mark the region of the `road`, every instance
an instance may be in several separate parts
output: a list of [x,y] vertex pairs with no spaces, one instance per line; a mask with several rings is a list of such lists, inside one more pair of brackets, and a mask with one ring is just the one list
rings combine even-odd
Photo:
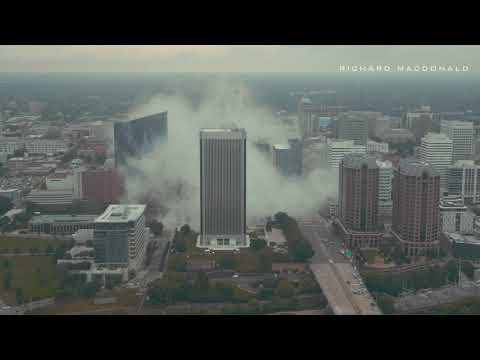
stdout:
[[381,313],[368,291],[363,289],[363,285],[353,266],[347,258],[339,252],[342,248],[341,239],[334,233],[330,223],[325,219],[319,216],[314,216],[310,217],[297,217],[298,223],[302,232],[307,240],[312,244],[315,254],[311,260],[310,267],[316,278],[334,313],[338,315],[372,315]]

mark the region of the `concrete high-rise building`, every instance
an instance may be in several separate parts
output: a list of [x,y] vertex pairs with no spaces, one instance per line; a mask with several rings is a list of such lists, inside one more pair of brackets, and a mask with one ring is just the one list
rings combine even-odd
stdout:
[[292,170],[294,175],[301,176],[303,172],[303,143],[298,139],[288,139],[288,143],[290,147],[292,160]]
[[373,152],[374,154],[375,152],[382,153],[388,153],[389,151],[389,144],[387,143],[377,142],[370,140],[368,140],[367,145],[367,152],[369,153]]
[[459,160],[447,169],[447,190],[449,195],[456,195],[462,198],[465,203],[476,204],[480,203],[480,166],[476,165],[473,160]]
[[127,121],[124,120],[114,123],[114,130],[115,162],[116,166],[122,166],[126,165],[129,159],[138,159],[147,154],[152,152],[158,141],[162,140],[166,140],[168,131],[168,113],[165,111],[157,114],[132,119]]
[[364,154],[348,154],[342,160],[339,171],[339,224],[344,240],[348,247],[353,248],[379,247],[383,234],[380,230],[378,224],[379,175],[379,169],[375,157]]
[[400,243],[403,251],[406,256],[412,257],[426,255],[437,256],[439,249],[440,223],[440,175],[433,166],[414,159],[402,159],[398,167],[394,172],[394,176],[392,184],[393,211],[392,224],[392,234]]
[[421,161],[431,164],[440,173],[440,185],[441,189],[446,190],[447,186],[447,168],[452,165],[453,147],[453,143],[451,139],[444,134],[432,133],[427,133],[427,135],[421,139],[420,156]]
[[420,143],[422,137],[432,130],[433,116],[432,112],[414,112],[412,113],[407,113],[405,121],[406,121],[406,128],[412,132],[416,139],[417,143]]
[[148,240],[148,231],[145,225],[145,213],[146,205],[111,205],[94,221],[94,236],[95,262],[100,265],[124,267],[130,269],[138,271],[142,265]]
[[200,159],[201,227],[198,242],[199,247],[219,249],[232,249],[249,246],[249,239],[246,233],[246,133],[244,129],[201,129],[200,134]]
[[474,153],[474,128],[472,122],[460,121],[441,121],[441,132],[449,137],[453,142],[453,161],[462,160],[469,160],[473,159]]
[[393,169],[392,162],[387,160],[383,161],[377,160],[377,165],[379,169],[379,179],[378,202],[378,211],[379,217],[388,217],[388,218],[392,216],[392,189]]
[[338,168],[341,162],[346,154],[357,153],[366,153],[366,146],[362,145],[355,145],[354,140],[347,140],[339,139],[331,140],[329,139],[327,143],[328,150],[327,151],[327,155],[329,166],[332,168]]
[[356,145],[362,145],[366,146],[368,138],[368,119],[364,116],[356,114],[350,113],[345,113],[340,115],[337,121],[337,137],[343,139],[350,140],[354,140]]

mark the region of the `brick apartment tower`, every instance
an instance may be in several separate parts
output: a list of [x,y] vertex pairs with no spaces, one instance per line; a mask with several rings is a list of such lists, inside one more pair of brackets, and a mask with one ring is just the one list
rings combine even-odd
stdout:
[[364,154],[354,153],[345,155],[340,165],[339,172],[339,204],[340,226],[345,242],[349,248],[364,248],[379,247],[383,234],[379,229],[378,224],[379,169],[375,157]]
[[393,215],[392,234],[400,243],[404,254],[409,257],[413,257],[425,255],[438,256],[440,229],[440,211],[439,207],[440,195],[440,174],[432,166],[427,163],[412,159],[402,159],[398,167],[395,171],[392,185]]

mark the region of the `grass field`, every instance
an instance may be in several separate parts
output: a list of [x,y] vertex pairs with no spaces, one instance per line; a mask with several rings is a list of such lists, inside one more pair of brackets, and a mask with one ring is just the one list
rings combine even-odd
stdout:
[[[57,284],[56,278],[55,267],[56,267],[54,257],[50,256],[13,256],[9,257],[0,257],[0,297],[8,304],[16,304],[16,288],[22,289],[25,300],[45,298],[54,296]],[[5,289],[5,277],[8,272],[12,273],[11,289]]]
[[8,251],[12,254],[16,248],[21,252],[27,252],[31,249],[35,248],[40,252],[45,252],[45,251],[49,245],[55,249],[66,242],[63,240],[46,239],[32,238],[20,238],[14,237],[0,236],[0,253]]

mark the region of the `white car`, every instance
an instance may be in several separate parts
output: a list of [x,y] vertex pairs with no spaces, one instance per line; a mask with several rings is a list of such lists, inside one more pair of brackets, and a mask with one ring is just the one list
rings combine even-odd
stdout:
[[240,276],[237,274],[235,274],[231,277],[233,278],[237,278]]
[[329,259],[329,261],[332,265],[333,264],[333,260],[331,259]]

